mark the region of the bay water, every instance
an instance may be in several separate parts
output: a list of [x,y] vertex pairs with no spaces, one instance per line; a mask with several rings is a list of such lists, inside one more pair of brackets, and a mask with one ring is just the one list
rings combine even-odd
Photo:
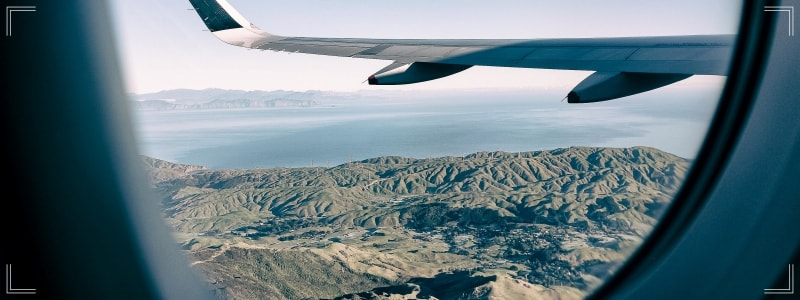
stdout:
[[398,156],[420,158],[447,156],[460,156],[480,151],[534,151],[573,146],[592,146],[615,147],[650,146],[687,158],[693,158],[700,146],[717,102],[718,88],[685,89],[646,93],[612,101],[588,104],[569,104],[561,101],[560,91],[498,91],[484,90],[410,93],[390,92],[377,96],[361,95],[350,102],[339,97],[330,100],[316,99],[317,105],[307,107],[134,111],[135,126],[140,154],[179,163],[201,165],[216,169],[329,166],[381,156]]

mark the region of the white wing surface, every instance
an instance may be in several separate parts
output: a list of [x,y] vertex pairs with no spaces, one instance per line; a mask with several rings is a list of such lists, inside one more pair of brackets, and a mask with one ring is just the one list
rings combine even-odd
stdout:
[[374,85],[408,84],[436,79],[457,73],[475,65],[526,68],[535,68],[597,71],[575,87],[567,96],[570,103],[595,102],[619,98],[664,86],[695,75],[726,75],[734,35],[712,35],[600,38],[550,39],[380,39],[292,37],[269,34],[250,23],[225,0],[189,0],[209,30],[221,40],[232,45],[255,49],[334,56],[387,60],[394,62],[369,77],[368,82]]

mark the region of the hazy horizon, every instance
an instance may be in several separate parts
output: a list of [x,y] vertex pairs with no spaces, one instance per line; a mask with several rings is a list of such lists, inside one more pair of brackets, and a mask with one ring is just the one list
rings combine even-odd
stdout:
[[573,146],[617,147],[646,146],[657,148],[685,158],[693,158],[702,140],[716,104],[717,89],[701,88],[690,91],[681,89],[605,102],[578,105],[559,102],[559,91],[533,93],[509,91],[502,93],[468,91],[443,93],[432,91],[411,94],[387,93],[380,98],[366,94],[362,97],[319,97],[317,107],[301,107],[156,111],[135,111],[136,127],[142,154],[175,162],[221,168],[303,167],[312,165],[337,165],[351,160],[360,160],[382,156],[402,156],[420,158],[435,156],[456,156],[482,151],[526,152]]

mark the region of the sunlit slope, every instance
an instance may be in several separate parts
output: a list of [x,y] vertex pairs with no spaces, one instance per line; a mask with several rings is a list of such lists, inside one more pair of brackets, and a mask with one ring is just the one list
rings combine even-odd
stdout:
[[330,167],[250,170],[208,170],[172,164],[149,164],[160,174],[153,184],[166,195],[163,203],[168,218],[176,222],[180,231],[189,233],[222,232],[250,224],[254,221],[272,217],[311,218],[345,226],[379,227],[409,225],[416,227],[436,227],[455,220],[463,224],[486,224],[500,221],[588,227],[607,226],[628,228],[642,235],[655,221],[654,217],[663,210],[678,187],[688,165],[688,160],[651,148],[606,148],[572,147],[547,151],[513,153],[503,152],[482,152],[460,157],[447,157],[424,159],[382,157]]

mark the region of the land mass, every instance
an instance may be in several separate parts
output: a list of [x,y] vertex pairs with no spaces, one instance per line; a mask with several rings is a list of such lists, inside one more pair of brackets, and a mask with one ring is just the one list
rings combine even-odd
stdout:
[[490,299],[532,299],[580,298],[600,284],[632,252],[657,221],[681,183],[689,164],[688,160],[649,147],[612,148],[573,147],[546,151],[512,153],[504,152],[480,152],[461,157],[428,158],[380,157],[330,167],[235,170],[214,170],[144,158],[153,188],[159,193],[165,217],[196,270],[205,276],[209,288],[222,298],[315,299]]
[[194,90],[190,89],[178,89],[142,94],[129,94],[133,108],[138,110],[155,111],[180,110],[221,109],[266,108],[295,107],[314,107],[324,105],[321,103],[336,103],[352,101],[359,98],[357,94],[336,92],[314,91],[297,92],[293,91],[252,91],[217,89]]

